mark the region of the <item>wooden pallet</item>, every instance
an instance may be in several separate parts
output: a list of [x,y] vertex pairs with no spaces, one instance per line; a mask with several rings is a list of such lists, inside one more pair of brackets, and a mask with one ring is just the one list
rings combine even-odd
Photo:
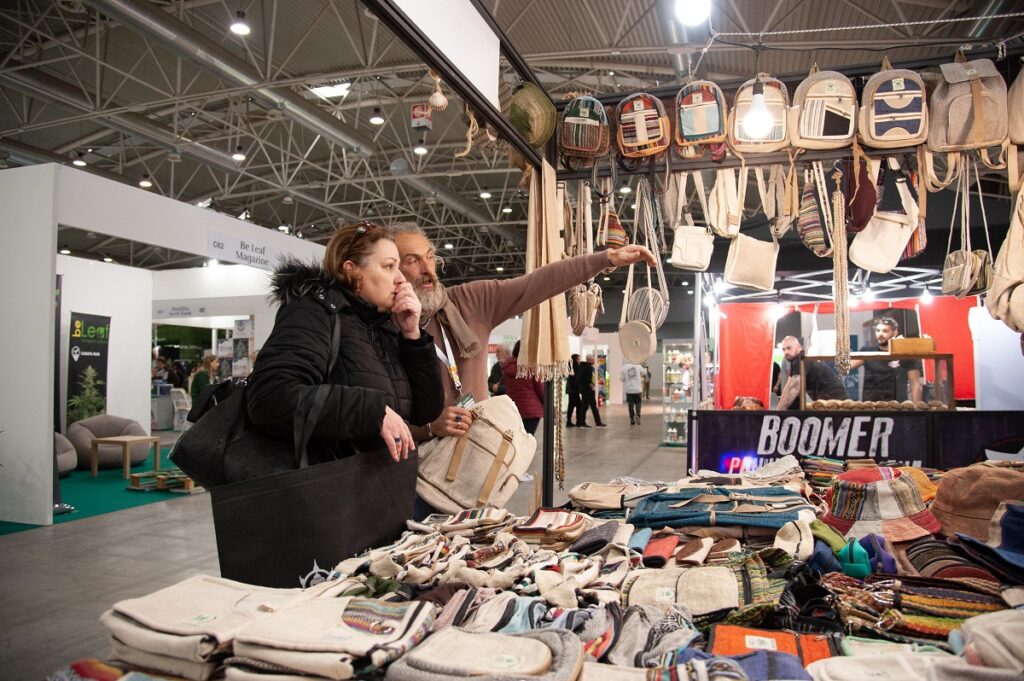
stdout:
[[178,468],[161,471],[149,471],[131,474],[128,490],[141,491],[149,491],[155,489],[191,493],[198,490],[194,481]]

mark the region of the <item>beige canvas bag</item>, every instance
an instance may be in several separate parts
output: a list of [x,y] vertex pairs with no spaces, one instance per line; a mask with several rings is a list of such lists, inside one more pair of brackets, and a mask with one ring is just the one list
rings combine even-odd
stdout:
[[834,71],[820,71],[815,63],[807,78],[801,82],[794,93],[793,104],[789,111],[789,127],[793,146],[805,149],[836,149],[850,146],[856,138],[857,106],[856,92],[850,79],[841,73]]
[[[897,266],[904,251],[918,224],[919,208],[908,186],[906,178],[901,172],[896,183],[905,213],[877,210],[865,228],[856,234],[849,247],[849,258],[852,263],[868,271],[882,273],[888,272]],[[898,161],[890,156],[888,160],[890,168],[896,171],[901,170]]]
[[[790,143],[789,116],[790,99],[785,83],[764,73],[759,73],[756,77],[745,82],[737,91],[733,107],[729,113],[728,143],[731,149],[739,154],[756,153],[769,153],[785,149]],[[764,103],[772,119],[772,128],[764,138],[753,137],[745,130],[744,119],[752,104],[756,88],[762,90]]]
[[927,144],[929,150],[935,152],[951,152],[1002,146],[1006,140],[1008,129],[1007,96],[1006,83],[990,59],[966,60],[962,52],[958,52],[955,63],[939,65],[941,76],[931,94],[929,104],[930,121]]
[[1018,158],[1018,145],[1024,144],[1024,71],[1014,81],[1010,87],[1007,96],[1008,122],[1008,133],[1009,145],[1007,158],[1010,192],[1016,192],[1020,187],[1020,176]]
[[416,491],[425,501],[439,510],[448,513],[490,505],[503,507],[515,491],[529,468],[536,450],[536,439],[525,430],[518,408],[506,394],[484,400],[472,406],[473,421],[467,433],[461,436],[448,436],[427,441],[418,447],[419,461]]
[[[686,189],[688,172],[681,172],[673,175],[668,191],[665,196],[665,202],[672,215],[674,235],[670,264],[683,270],[703,271],[707,270],[713,252],[714,236],[709,226],[696,226],[687,204]],[[703,180],[699,171],[695,171],[693,177],[705,220],[707,222],[708,209]]]
[[872,148],[881,149],[914,146],[924,143],[928,139],[929,115],[925,85],[919,73],[904,69],[893,69],[887,55],[883,60],[881,70],[870,78],[863,89],[858,122],[858,134],[863,144]]
[[1016,332],[1024,332],[1024,202],[1024,193],[1018,192],[1015,199],[1008,232],[996,258],[992,280],[986,295],[986,305],[993,318],[1003,321],[1007,326]]
[[773,291],[779,247],[778,241],[774,238],[769,242],[758,240],[744,234],[738,234],[730,245],[724,272],[724,279],[727,283],[744,288],[763,291]]

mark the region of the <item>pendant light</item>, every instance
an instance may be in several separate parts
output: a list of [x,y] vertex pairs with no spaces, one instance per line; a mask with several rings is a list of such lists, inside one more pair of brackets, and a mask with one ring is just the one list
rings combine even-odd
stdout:
[[370,123],[376,126],[380,126],[384,124],[385,120],[382,114],[380,107],[374,107],[373,113],[369,119]]
[[764,83],[759,80],[754,83],[752,101],[742,121],[744,132],[747,137],[754,139],[762,139],[768,136],[772,129],[774,124],[773,118],[764,101]]
[[675,14],[678,21],[684,25],[689,26],[696,26],[708,20],[711,10],[711,0],[675,0]]
[[241,36],[246,36],[251,33],[251,29],[247,21],[245,10],[238,10],[233,21],[230,26],[230,31],[235,34]]

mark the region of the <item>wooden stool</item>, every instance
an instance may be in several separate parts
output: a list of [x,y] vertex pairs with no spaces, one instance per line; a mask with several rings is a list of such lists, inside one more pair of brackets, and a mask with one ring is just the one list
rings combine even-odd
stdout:
[[92,477],[96,477],[98,472],[98,444],[113,444],[122,446],[123,466],[123,477],[129,480],[131,473],[131,446],[138,443],[146,443],[153,447],[153,454],[154,470],[160,470],[160,456],[159,437],[126,435],[92,439],[90,458],[91,473]]

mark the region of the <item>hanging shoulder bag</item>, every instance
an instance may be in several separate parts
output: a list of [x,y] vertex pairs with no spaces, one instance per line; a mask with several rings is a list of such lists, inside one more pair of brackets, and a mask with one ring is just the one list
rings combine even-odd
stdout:
[[[885,273],[896,267],[909,241],[918,225],[918,206],[908,186],[908,179],[901,172],[895,183],[902,202],[903,212],[881,211],[877,210],[868,225],[854,237],[849,249],[849,260],[866,271]],[[898,160],[890,156],[888,160],[890,169],[899,172],[900,166]]]
[[[705,271],[709,266],[714,244],[714,236],[709,227],[695,225],[692,215],[687,204],[686,190],[687,172],[680,172],[673,176],[669,191],[666,195],[666,201],[670,206],[673,215],[674,235],[672,253],[670,264],[683,270]],[[705,220],[708,210],[703,181],[699,171],[694,171],[693,176]]]

